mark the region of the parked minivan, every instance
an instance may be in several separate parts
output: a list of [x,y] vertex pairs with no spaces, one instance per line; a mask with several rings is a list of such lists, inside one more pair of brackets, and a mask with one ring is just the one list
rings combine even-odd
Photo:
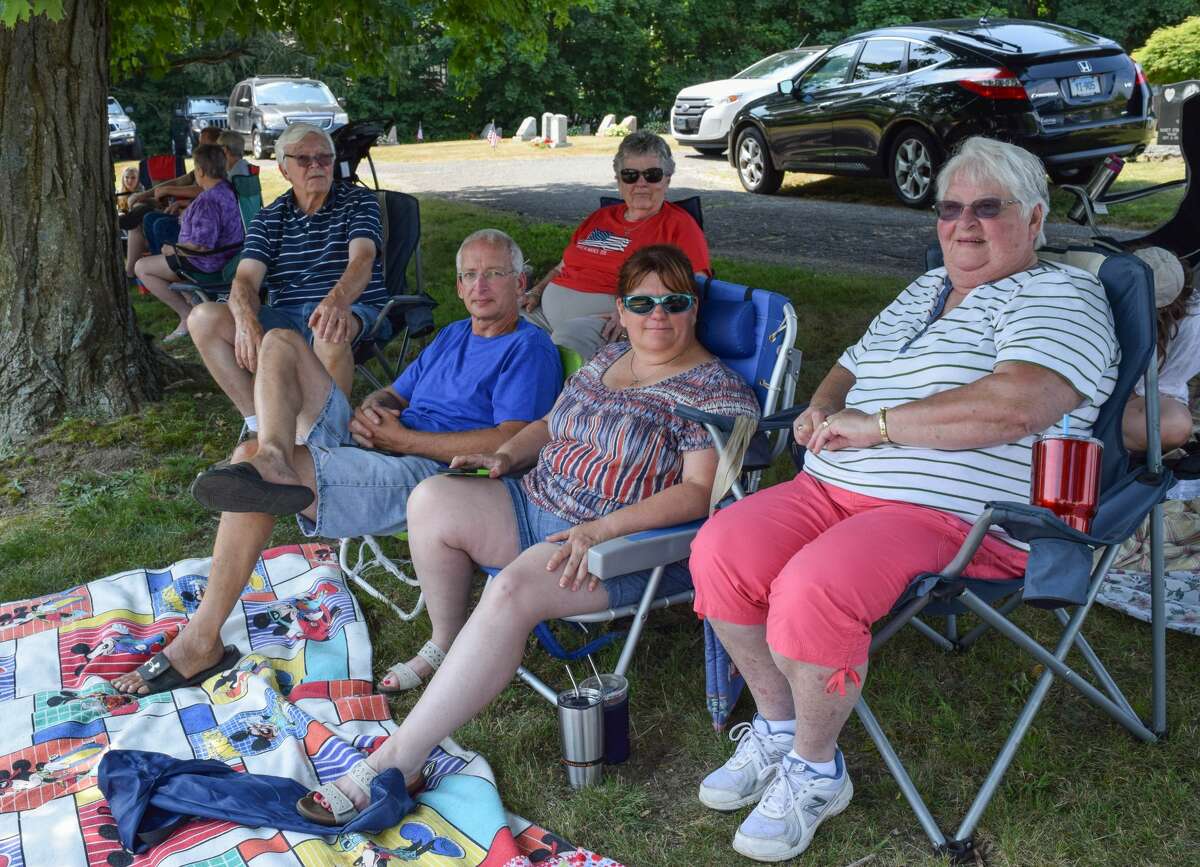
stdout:
[[233,90],[228,105],[228,124],[230,129],[243,135],[247,147],[257,160],[269,156],[276,140],[290,123],[307,122],[330,132],[347,124],[348,116],[341,104],[323,82],[314,79],[283,76],[257,76],[238,83]]

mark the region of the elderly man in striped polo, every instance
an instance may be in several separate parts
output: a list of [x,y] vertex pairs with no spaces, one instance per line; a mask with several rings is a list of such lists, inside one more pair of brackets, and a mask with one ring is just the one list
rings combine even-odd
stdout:
[[[333,183],[335,148],[327,131],[308,123],[291,124],[275,144],[277,164],[292,188],[258,213],[247,231],[241,259],[227,303],[206,303],[193,308],[187,327],[212,376],[243,415],[251,432],[258,430],[253,401],[253,383],[263,334],[274,327],[301,332],[338,386],[349,396],[353,377],[352,344],[373,326],[388,298],[382,275],[383,238],[379,205],[373,193],[358,186]],[[268,304],[260,304],[259,292],[266,284]],[[391,335],[387,321],[381,324],[382,339]]]
[[[781,861],[803,853],[821,821],[845,809],[854,791],[836,741],[863,688],[872,623],[886,615],[914,576],[942,568],[989,500],[1023,500],[1028,496],[1032,438],[1069,413],[1072,429],[1086,435],[1114,386],[1119,355],[1110,308],[1100,282],[1082,270],[1040,262],[1036,253],[1049,205],[1044,167],[1035,156],[1010,144],[972,137],[938,175],[938,234],[946,265],[920,276],[874,319],[863,338],[843,353],[794,424],[795,439],[808,448],[803,473],[723,510],[704,526],[691,548],[696,611],[710,622],[749,686],[756,704],[755,718],[731,733],[738,744],[733,756],[701,782],[700,802],[718,811],[754,806],[732,840],[736,851],[760,861]],[[966,572],[977,578],[1005,578],[1023,574],[1028,551],[998,532],[988,536]]]

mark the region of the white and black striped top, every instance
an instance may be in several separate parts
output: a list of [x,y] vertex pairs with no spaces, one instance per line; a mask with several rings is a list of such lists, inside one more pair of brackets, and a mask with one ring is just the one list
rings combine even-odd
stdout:
[[[1085,399],[1071,414],[1071,431],[1088,435],[1100,409],[1115,385],[1119,352],[1111,314],[1102,285],[1088,272],[1069,266],[1041,262],[1032,268],[975,288],[956,308],[937,319],[949,289],[945,268],[932,269],[911,284],[873,320],[863,338],[843,354],[838,362],[856,377],[845,405],[870,414],[965,385],[992,373],[997,363],[1018,361],[1036,364],[1061,374]],[[806,455],[805,470],[822,481],[866,495],[934,507],[973,522],[988,501],[1028,502],[1032,437],[1014,443],[978,449],[944,450],[884,444],[864,449],[850,449]]]
[[355,303],[382,307],[389,297],[383,280],[382,231],[379,203],[372,191],[343,183],[334,183],[326,201],[317,212],[309,216],[297,208],[293,194],[290,190],[259,211],[247,230],[241,256],[266,263],[268,271],[265,281],[268,292],[268,305],[289,306],[321,301],[342,276],[349,262],[349,242],[362,236],[374,242],[376,250],[370,281]]

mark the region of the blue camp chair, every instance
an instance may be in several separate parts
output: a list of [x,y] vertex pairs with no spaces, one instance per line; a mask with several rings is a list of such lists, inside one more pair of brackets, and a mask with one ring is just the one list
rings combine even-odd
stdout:
[[[1038,251],[1041,259],[1080,267],[1096,275],[1104,285],[1113,314],[1122,356],[1115,390],[1100,411],[1093,434],[1104,442],[1100,504],[1089,536],[1070,529],[1047,509],[1023,503],[990,503],[976,521],[961,549],[941,573],[918,575],[871,641],[871,657],[903,627],[910,624],[944,650],[964,651],[993,629],[1031,654],[1045,668],[961,824],[951,839],[942,832],[864,698],[860,698],[855,710],[936,850],[958,861],[973,863],[973,834],[1056,676],[1062,678],[1142,742],[1154,742],[1166,732],[1165,619],[1163,587],[1162,500],[1173,476],[1162,465],[1158,434],[1157,369],[1153,363],[1155,343],[1154,295],[1149,267],[1136,258],[1095,247]],[[1080,631],[1120,545],[1147,517],[1151,516],[1152,592],[1153,719],[1143,723]],[[1026,575],[1003,581],[975,580],[962,574],[992,525],[1001,526],[1013,537],[1031,544]],[[1149,450],[1144,465],[1130,459],[1121,437],[1123,410],[1137,380],[1145,377]],[[1045,648],[1006,618],[1021,604],[1050,610],[1064,629],[1054,649]],[[1064,662],[1070,650],[1077,649],[1100,686],[1094,686]],[[763,420],[762,429],[789,428],[797,410]],[[959,635],[957,617],[971,612],[982,622],[965,634]],[[921,614],[946,617],[945,629],[939,631],[917,618]],[[926,257],[929,268],[941,265],[940,249],[934,246]],[[729,662],[718,642],[708,648],[717,660]]]
[[[697,329],[700,342],[752,385],[764,413],[769,414],[791,405],[803,356],[795,347],[798,320],[789,301],[779,294],[710,278],[698,278],[695,285],[702,300]],[[582,627],[634,616],[614,673],[625,675],[649,611],[692,600],[691,591],[658,599],[657,589],[665,565],[688,557],[691,540],[703,521],[642,532],[601,543],[589,551],[589,570],[602,580],[642,569],[654,569],[639,604],[566,619]],[[342,539],[338,556],[345,574],[367,593],[392,608],[403,620],[413,620],[424,607],[420,597],[411,610],[404,610],[367,581],[366,574],[381,569],[400,582],[416,586],[417,582],[405,572],[404,565],[385,556],[376,540],[366,537],[361,540]],[[754,439],[743,463],[743,479],[734,487],[737,496],[756,488],[761,473],[787,445],[785,430],[777,435],[764,434]],[[575,650],[564,650],[544,625],[535,632],[542,646],[557,657],[573,660],[623,636],[612,633]],[[556,702],[556,691],[522,666],[517,674],[550,702]],[[709,426],[719,449],[724,447],[725,433]]]

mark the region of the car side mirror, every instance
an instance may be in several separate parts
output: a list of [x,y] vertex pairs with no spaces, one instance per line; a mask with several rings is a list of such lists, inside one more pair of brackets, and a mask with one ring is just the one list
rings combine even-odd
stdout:
[[238,105],[249,105],[250,100],[246,96],[238,100]]
[[782,95],[788,95],[794,93],[795,84],[793,80],[789,79],[785,79],[777,84],[777,90]]

